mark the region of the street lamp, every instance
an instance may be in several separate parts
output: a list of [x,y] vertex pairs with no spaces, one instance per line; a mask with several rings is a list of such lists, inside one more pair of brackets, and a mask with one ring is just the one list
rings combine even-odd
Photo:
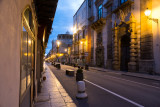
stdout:
[[60,42],[60,41],[57,41],[57,45],[59,48]]
[[[57,41],[57,55],[59,52],[60,41]],[[58,57],[58,61],[59,63],[59,59]]]
[[149,18],[150,14],[151,14],[151,10],[150,10],[147,8],[144,13],[145,13],[145,14],[149,20],[153,20],[154,22],[158,23],[158,19],[154,18]]
[[67,49],[65,49],[65,52],[67,52]]
[[57,53],[59,53],[59,51],[60,41],[57,41]]

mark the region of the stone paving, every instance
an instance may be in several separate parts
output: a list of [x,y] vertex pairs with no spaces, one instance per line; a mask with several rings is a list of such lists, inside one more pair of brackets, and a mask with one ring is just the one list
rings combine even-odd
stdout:
[[44,75],[46,76],[46,80],[44,81],[43,81],[42,85],[42,89],[40,94],[39,94],[37,98],[37,102],[34,105],[34,107],[76,107],[76,106],[72,99],[71,98],[60,83],[55,76],[51,71],[47,65],[45,65],[45,71]]

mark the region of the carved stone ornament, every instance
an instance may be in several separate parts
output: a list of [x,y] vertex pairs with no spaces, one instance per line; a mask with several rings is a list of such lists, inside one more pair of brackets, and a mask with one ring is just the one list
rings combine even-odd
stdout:
[[121,22],[124,22],[125,20],[125,13],[121,10],[119,10],[119,18]]

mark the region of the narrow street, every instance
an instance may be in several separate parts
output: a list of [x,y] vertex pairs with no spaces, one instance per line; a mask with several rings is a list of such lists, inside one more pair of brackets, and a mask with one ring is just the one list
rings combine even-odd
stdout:
[[86,91],[88,95],[88,99],[82,100],[78,100],[76,99],[77,89],[75,77],[69,77],[65,75],[65,70],[67,69],[71,69],[76,70],[77,68],[65,65],[61,65],[61,70],[57,70],[56,68],[49,64],[47,64],[52,71],[58,79],[68,93],[76,104],[77,106],[82,107],[89,107],[87,106],[94,107],[98,107],[96,106],[104,107],[108,105],[110,107],[114,107],[118,106],[123,107],[132,107],[136,106],[143,107],[143,106],[148,107],[159,107],[160,105],[160,100],[159,102],[160,96],[160,86],[157,81],[144,79],[140,78],[132,77],[125,76],[117,73],[103,72],[98,71],[94,70],[90,70],[88,71],[84,70],[84,77],[86,85]]

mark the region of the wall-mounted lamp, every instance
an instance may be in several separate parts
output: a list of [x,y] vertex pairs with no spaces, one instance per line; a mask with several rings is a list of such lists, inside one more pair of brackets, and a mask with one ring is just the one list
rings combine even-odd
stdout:
[[158,23],[158,19],[154,18],[149,18],[149,17],[151,13],[151,12],[152,11],[147,8],[144,13],[145,13],[145,14],[148,18],[149,20],[153,20],[154,22]]

